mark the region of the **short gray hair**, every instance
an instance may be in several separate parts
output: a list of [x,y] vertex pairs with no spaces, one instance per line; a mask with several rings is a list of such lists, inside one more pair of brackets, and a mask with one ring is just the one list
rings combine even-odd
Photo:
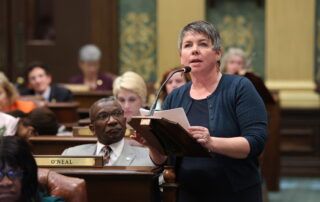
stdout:
[[246,69],[248,64],[247,63],[247,56],[246,54],[242,49],[238,48],[230,48],[224,55],[222,58],[222,62],[221,67],[222,72],[227,72],[227,64],[231,57],[236,56],[240,56],[243,60],[243,69]]
[[204,21],[196,21],[186,25],[180,32],[178,40],[178,46],[179,52],[181,51],[183,38],[188,31],[200,33],[206,35],[211,41],[213,45],[213,48],[217,51],[221,49],[221,40],[219,32],[217,28],[212,24],[208,22]]
[[91,44],[87,44],[87,45],[81,47],[81,49],[79,51],[79,60],[82,61],[96,61],[100,60],[101,56],[101,52],[99,48],[95,45]]

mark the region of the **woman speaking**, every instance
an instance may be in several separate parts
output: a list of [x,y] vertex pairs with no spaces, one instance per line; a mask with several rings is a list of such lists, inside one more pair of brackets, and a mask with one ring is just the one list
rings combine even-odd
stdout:
[[[167,96],[162,109],[182,107],[186,113],[191,126],[189,130],[190,135],[206,149],[214,154],[212,158],[188,157],[175,158],[175,166],[177,177],[177,182],[180,186],[178,193],[178,201],[185,202],[191,201],[212,202],[262,202],[261,180],[258,168],[258,158],[263,150],[266,141],[267,117],[264,103],[250,81],[244,77],[233,75],[222,74],[220,70],[221,48],[221,42],[219,33],[213,25],[204,21],[196,21],[185,26],[182,30],[179,37],[179,50],[181,65],[192,67],[191,76],[192,81],[179,88],[175,89]],[[164,158],[160,156],[150,155],[156,163],[160,163]]]

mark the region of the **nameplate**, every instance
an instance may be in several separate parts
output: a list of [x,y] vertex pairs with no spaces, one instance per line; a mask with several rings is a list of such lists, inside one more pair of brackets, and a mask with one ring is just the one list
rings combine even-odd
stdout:
[[92,132],[88,126],[84,126],[82,127],[76,126],[78,127],[73,127],[73,136],[94,136],[94,132],[93,134]]
[[103,161],[102,156],[92,156],[88,157],[80,156],[71,156],[51,155],[34,155],[34,157],[39,168],[40,167],[103,167]]

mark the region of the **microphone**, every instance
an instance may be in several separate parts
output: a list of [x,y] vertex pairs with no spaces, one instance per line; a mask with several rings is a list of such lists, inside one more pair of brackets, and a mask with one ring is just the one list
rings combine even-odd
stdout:
[[175,73],[180,72],[188,73],[192,71],[191,67],[188,66],[184,67],[180,69],[176,70],[170,74],[167,78],[162,84],[160,88],[152,105],[151,106],[150,111],[148,116],[152,116],[154,113],[157,102],[160,94],[163,88],[171,77],[175,74]]

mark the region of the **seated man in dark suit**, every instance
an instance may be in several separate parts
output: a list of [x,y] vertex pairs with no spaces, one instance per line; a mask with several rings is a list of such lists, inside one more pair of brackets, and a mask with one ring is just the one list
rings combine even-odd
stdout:
[[149,156],[149,150],[146,148],[134,146],[130,145],[128,141],[124,137],[126,129],[126,120],[124,116],[124,112],[121,107],[121,105],[112,97],[107,98],[103,98],[95,102],[91,107],[89,113],[91,122],[89,126],[92,132],[97,136],[98,140],[97,144],[86,144],[69,148],[64,151],[61,155],[78,155],[82,156],[95,155],[100,155],[104,157],[105,165],[128,166],[154,166],[154,165]]
[[56,84],[52,84],[52,78],[47,69],[44,65],[40,64],[33,64],[28,67],[26,74],[26,77],[28,84],[29,89],[27,89],[20,91],[21,95],[32,95],[39,96],[43,97],[45,101],[50,102],[71,102],[72,100],[72,95],[71,91],[65,88],[57,86]]

